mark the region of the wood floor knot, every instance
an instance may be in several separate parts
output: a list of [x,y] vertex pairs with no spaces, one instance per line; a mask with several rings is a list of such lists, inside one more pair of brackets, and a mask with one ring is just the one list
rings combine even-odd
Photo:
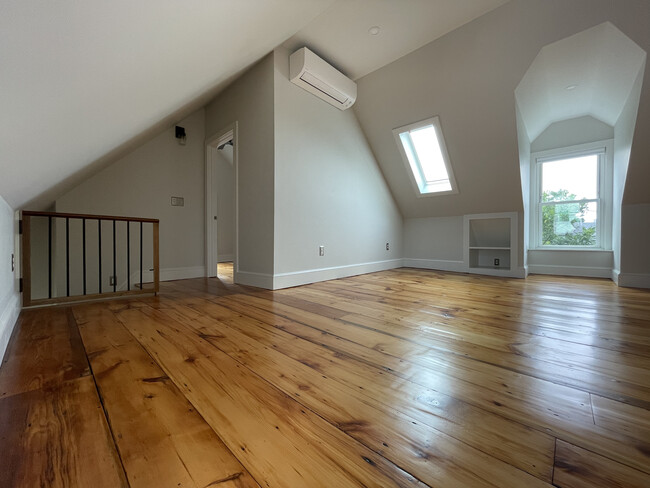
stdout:
[[241,477],[243,473],[242,472],[238,472],[226,477],[212,482],[205,486],[205,488],[208,488],[214,486],[231,481],[235,480]]

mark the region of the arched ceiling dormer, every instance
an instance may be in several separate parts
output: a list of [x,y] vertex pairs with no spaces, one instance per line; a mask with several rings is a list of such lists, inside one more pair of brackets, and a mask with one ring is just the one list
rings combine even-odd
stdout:
[[516,101],[529,141],[533,141],[553,123],[585,116],[590,116],[610,126],[615,126],[624,108],[639,73],[644,68],[646,52],[610,22],[606,22],[546,46],[542,48],[515,90]]

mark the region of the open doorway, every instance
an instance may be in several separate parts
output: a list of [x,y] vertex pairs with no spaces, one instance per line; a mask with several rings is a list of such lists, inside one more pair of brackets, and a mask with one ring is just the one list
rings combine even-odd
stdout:
[[233,273],[233,262],[231,261],[229,262],[217,262],[217,279],[225,284],[234,284]]
[[236,280],[237,264],[237,171],[236,123],[234,124],[207,141],[206,146],[206,269],[207,277],[215,277],[226,283],[232,283]]

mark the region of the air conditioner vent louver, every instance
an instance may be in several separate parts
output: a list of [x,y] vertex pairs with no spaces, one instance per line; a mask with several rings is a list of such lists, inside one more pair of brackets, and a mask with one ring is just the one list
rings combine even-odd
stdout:
[[302,48],[292,54],[290,58],[290,80],[295,84],[306,90],[339,109],[344,110],[352,106],[356,99],[357,90],[356,83],[351,80],[306,48]]
[[338,103],[343,104],[347,101],[348,97],[347,97],[332,87],[328,85],[310,73],[306,72],[299,78],[318,90],[329,96],[337,101]]

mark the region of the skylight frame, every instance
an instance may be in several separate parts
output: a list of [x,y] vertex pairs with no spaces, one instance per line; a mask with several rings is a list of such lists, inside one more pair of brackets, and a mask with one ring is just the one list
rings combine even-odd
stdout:
[[[393,134],[400,153],[408,173],[409,177],[418,197],[426,197],[446,195],[459,193],[458,187],[455,179],[442,130],[439,116],[435,116],[424,120],[393,129]],[[448,190],[436,191],[435,187],[441,185],[427,182],[421,165],[411,138],[410,132],[427,127],[433,127],[447,175],[447,180],[451,189]],[[403,139],[402,134],[409,134]],[[408,153],[411,153],[412,157],[410,158]]]

